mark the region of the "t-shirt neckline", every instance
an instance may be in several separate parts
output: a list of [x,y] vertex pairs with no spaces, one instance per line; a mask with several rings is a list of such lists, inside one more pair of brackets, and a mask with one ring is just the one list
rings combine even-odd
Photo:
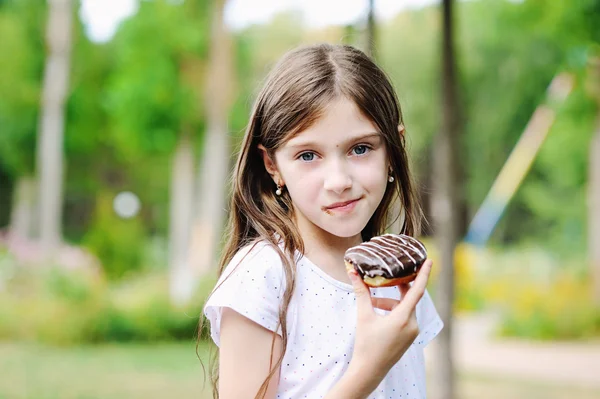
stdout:
[[348,292],[354,292],[353,285],[345,283],[334,278],[325,272],[313,262],[309,258],[298,251],[296,251],[299,256],[300,261],[304,260],[304,262],[308,265],[310,269],[326,281],[331,284],[338,288]]

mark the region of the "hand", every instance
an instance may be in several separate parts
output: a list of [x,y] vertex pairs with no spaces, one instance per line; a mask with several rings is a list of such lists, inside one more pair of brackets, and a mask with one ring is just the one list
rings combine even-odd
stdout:
[[[360,370],[360,374],[369,376],[374,389],[408,349],[416,338],[419,332],[416,316],[416,308],[417,304],[424,294],[432,266],[432,260],[427,260],[421,268],[412,286],[405,284],[399,286],[402,295],[400,300],[385,298],[373,298],[368,287],[354,269],[348,272],[356,294],[357,314],[357,322],[354,351],[350,367]],[[390,311],[387,315],[382,316],[374,312],[374,307]]]

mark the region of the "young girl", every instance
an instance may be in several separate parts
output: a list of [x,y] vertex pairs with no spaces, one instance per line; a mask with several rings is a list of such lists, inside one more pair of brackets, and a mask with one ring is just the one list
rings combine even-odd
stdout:
[[[387,222],[395,217],[403,217],[403,234],[418,235],[422,212],[416,200],[404,143],[404,129],[396,95],[384,73],[362,52],[349,46],[321,44],[297,49],[285,55],[269,76],[256,101],[235,170],[227,241],[219,269],[220,279],[205,306],[204,313],[210,322],[212,339],[220,349],[214,396],[224,399],[257,398],[328,398],[425,398],[425,377],[423,348],[442,329],[442,323],[425,289],[431,266],[428,260],[411,286],[369,289],[355,272],[346,272],[342,255],[348,248],[385,232]],[[390,215],[392,201],[399,196],[402,215]]]

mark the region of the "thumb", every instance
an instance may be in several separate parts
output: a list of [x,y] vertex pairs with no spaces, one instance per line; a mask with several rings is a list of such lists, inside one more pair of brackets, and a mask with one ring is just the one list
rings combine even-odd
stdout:
[[353,286],[356,298],[357,306],[358,314],[373,313],[373,307],[371,299],[371,294],[369,289],[366,285],[362,279],[355,270],[349,270],[348,273]]

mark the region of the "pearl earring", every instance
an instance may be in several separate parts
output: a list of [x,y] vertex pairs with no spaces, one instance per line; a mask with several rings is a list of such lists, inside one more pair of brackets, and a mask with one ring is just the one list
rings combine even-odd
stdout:
[[276,195],[280,196],[282,193],[281,187],[278,183],[277,185],[277,189],[275,193],[276,193]]
[[392,181],[393,183],[395,179],[394,178],[391,174],[388,178],[388,182],[392,183]]

